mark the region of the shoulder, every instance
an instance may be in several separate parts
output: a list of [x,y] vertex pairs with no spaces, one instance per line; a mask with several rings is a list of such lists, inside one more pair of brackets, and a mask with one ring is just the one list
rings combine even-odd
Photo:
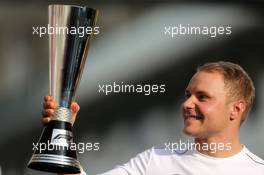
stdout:
[[152,148],[148,149],[143,152],[139,153],[135,158],[142,158],[150,160],[151,159],[155,157],[155,158],[160,157],[160,158],[163,157],[180,156],[181,156],[187,153],[188,151],[188,149],[169,149],[164,146],[153,146]]
[[264,160],[259,157],[258,156],[254,154],[250,151],[247,149],[246,148],[245,155],[249,161],[250,161],[254,164],[261,166],[263,169],[264,167]]

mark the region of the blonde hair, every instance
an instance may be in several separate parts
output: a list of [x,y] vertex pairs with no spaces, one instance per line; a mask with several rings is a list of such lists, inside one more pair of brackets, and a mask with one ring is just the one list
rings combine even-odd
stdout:
[[240,65],[229,62],[220,61],[218,62],[207,63],[197,68],[197,72],[203,71],[205,72],[216,73],[214,72],[219,73],[223,76],[225,87],[228,91],[227,92],[227,97],[231,100],[236,100],[241,99],[245,101],[246,105],[245,111],[243,113],[241,121],[241,125],[245,119],[251,108],[252,107],[255,96],[255,88],[252,80],[246,72]]

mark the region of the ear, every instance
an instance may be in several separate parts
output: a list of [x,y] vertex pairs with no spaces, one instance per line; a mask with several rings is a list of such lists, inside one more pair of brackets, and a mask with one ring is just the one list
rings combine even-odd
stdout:
[[230,120],[234,120],[239,119],[243,116],[242,115],[246,108],[246,104],[244,100],[239,100],[234,102],[230,105],[232,105],[231,110]]

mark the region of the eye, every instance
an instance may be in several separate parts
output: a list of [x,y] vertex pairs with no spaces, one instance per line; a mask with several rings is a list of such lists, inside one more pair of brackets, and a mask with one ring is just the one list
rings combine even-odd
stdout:
[[185,98],[188,99],[191,95],[191,93],[189,92],[185,92]]
[[200,94],[196,97],[200,100],[198,101],[206,101],[208,98],[209,97],[203,94]]

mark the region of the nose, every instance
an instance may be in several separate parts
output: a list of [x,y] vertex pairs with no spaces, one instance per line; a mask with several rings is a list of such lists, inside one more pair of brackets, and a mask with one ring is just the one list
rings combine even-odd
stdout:
[[182,106],[184,110],[193,109],[195,108],[195,101],[193,100],[195,100],[193,96],[191,96],[187,98],[186,99],[183,103]]

